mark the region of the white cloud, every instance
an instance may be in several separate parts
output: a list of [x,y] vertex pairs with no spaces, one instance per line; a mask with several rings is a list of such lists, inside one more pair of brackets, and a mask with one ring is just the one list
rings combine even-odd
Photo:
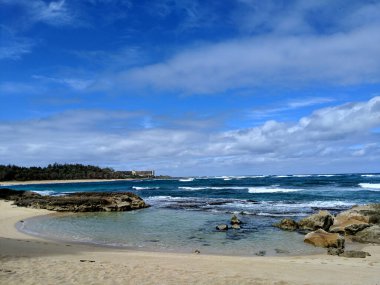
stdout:
[[34,46],[34,42],[32,40],[22,37],[16,36],[14,32],[10,29],[3,25],[0,25],[0,33],[1,37],[0,44],[0,60],[5,59],[18,60],[24,55],[30,53],[33,46]]
[[[187,128],[188,117],[183,125],[177,122],[176,127],[165,125],[156,118],[143,113],[132,113],[121,111],[70,111],[55,116],[37,120],[7,123],[0,123],[0,153],[0,163],[14,163],[26,165],[43,164],[54,162],[76,162],[108,165],[119,168],[156,168],[160,173],[177,174],[209,174],[232,173],[239,174],[259,173],[310,172],[373,171],[378,170],[380,158],[380,135],[371,129],[380,128],[380,97],[375,97],[368,101],[353,103],[320,109],[294,123],[273,121],[269,121],[259,127],[226,131],[212,131],[199,127]],[[145,129],[147,116],[154,124]]]
[[67,86],[75,90],[81,91],[87,89],[93,82],[93,81],[89,79],[73,78],[67,78],[61,77],[57,78],[53,77],[49,77],[40,75],[33,75],[32,78],[44,81],[45,82],[50,82],[59,84]]
[[380,51],[376,46],[380,39],[380,26],[354,30],[347,33],[339,33],[330,35],[286,37],[265,36],[219,43],[181,52],[165,62],[133,69],[125,72],[119,76],[118,80],[113,80],[117,85],[141,87],[149,86],[153,88],[182,91],[188,93],[207,93],[222,92],[229,89],[267,85],[302,85],[322,83],[327,84],[354,84],[378,82],[380,77]]

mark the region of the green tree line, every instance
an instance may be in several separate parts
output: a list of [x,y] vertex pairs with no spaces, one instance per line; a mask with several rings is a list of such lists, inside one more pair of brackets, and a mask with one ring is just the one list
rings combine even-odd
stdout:
[[135,178],[141,176],[135,176],[129,171],[116,171],[111,168],[101,168],[97,166],[77,164],[60,164],[56,163],[54,164],[50,164],[46,167],[22,167],[14,165],[0,165],[0,181],[20,181],[43,180],[64,180],[87,179],[116,179]]

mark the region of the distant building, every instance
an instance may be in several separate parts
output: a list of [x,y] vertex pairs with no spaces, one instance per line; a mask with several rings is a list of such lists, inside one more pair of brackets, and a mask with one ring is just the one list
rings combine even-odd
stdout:
[[141,171],[133,170],[131,171],[124,171],[125,174],[133,176],[151,177],[154,177],[155,175],[155,171],[153,170],[147,170]]

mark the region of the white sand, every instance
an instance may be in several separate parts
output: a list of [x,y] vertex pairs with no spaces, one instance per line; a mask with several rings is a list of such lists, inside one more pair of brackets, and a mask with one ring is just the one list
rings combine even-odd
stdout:
[[380,284],[380,246],[369,246],[364,249],[373,255],[364,259],[351,259],[340,257],[324,255],[317,255],[301,257],[240,257],[185,254],[146,252],[97,247],[86,245],[71,244],[48,241],[23,234],[17,231],[14,226],[17,221],[30,217],[47,213],[47,211],[13,207],[10,202],[0,201],[0,284],[162,284],[301,284]]

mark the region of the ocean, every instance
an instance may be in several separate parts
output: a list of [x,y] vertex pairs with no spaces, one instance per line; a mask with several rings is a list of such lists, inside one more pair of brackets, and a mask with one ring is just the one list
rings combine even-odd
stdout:
[[[112,192],[127,191],[137,193],[152,207],[132,212],[57,214],[30,219],[17,225],[20,230],[30,234],[71,242],[82,242],[100,245],[156,251],[175,252],[192,252],[197,249],[204,253],[232,255],[294,255],[324,252],[324,250],[303,244],[303,235],[295,232],[284,232],[272,226],[286,216],[297,220],[320,210],[327,210],[334,214],[358,204],[380,203],[380,174],[328,174],[324,175],[294,175],[195,177],[157,180],[142,180],[84,183],[27,185],[7,187],[14,189],[34,191],[43,195],[59,195],[76,192],[94,192],[101,191]],[[219,232],[214,228],[219,224],[227,224],[234,213],[243,221],[242,229]]]

